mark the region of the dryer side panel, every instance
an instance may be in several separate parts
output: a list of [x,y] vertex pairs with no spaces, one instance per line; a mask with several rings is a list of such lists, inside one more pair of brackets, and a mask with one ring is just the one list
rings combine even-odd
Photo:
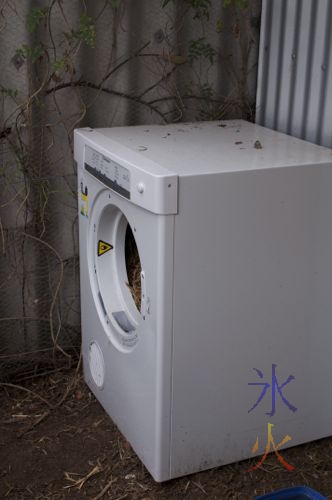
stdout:
[[[273,424],[273,437],[276,444],[290,435],[288,447],[332,434],[332,400],[330,396],[332,337],[332,229],[332,165],[311,165],[253,171],[179,178],[179,211],[175,221],[173,377],[171,458],[171,476],[174,477],[255,456],[251,452],[258,437],[257,455],[264,454],[268,438],[268,423]],[[290,406],[282,400],[275,382],[276,378],[283,396]],[[266,394],[254,409],[265,386]],[[273,407],[272,387],[275,397]]]

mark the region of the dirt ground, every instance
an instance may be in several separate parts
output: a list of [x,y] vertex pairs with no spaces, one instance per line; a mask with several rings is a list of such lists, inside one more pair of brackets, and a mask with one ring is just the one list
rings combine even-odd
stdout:
[[125,500],[186,499],[223,499],[249,500],[260,494],[279,488],[300,485],[310,486],[332,499],[332,438],[283,451],[281,456],[296,468],[292,473],[282,466],[275,454],[271,454],[260,468],[250,473],[245,472],[257,462],[250,460],[192,475],[160,484],[154,482],[129,445],[85,385],[80,374],[69,372],[50,375],[24,383],[25,390],[6,386],[0,387],[0,499],[104,499]]

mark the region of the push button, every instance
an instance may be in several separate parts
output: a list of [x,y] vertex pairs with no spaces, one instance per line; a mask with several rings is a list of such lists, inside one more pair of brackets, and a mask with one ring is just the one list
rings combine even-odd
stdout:
[[137,184],[137,190],[141,195],[144,192],[145,188],[144,184],[140,182],[140,183]]

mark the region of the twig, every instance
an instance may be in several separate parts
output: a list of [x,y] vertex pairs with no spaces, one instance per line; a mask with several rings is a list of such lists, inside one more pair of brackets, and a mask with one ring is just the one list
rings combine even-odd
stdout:
[[161,78],[156,82],[152,85],[143,91],[139,96],[140,99],[145,95],[162,83],[163,81],[167,80],[169,76],[171,76],[177,68],[175,65],[174,67]]
[[88,480],[92,477],[100,473],[102,470],[101,466],[98,463],[87,475],[81,478],[76,480],[71,477],[74,474],[72,473],[65,472],[65,478],[73,483],[73,484],[65,486],[64,485],[64,489],[67,489],[75,487],[79,489],[80,491],[86,482]]
[[45,411],[33,424],[32,423],[29,427],[18,434],[18,438],[20,438],[25,434],[30,431],[42,422],[45,418],[49,416],[50,412],[49,411]]
[[0,318],[0,322],[7,321],[22,321],[29,320],[38,321],[42,321],[49,322],[49,318],[38,317],[26,316],[12,316],[10,317],[2,317]]
[[45,94],[48,95],[59,90],[67,88],[83,87],[92,89],[104,92],[108,94],[127,99],[142,105],[143,106],[148,108],[157,114],[166,122],[165,118],[162,112],[157,108],[150,103],[139,98],[139,97],[128,94],[114,90],[109,89],[85,80],[78,80],[75,81],[63,83],[46,90]]
[[29,389],[22,386],[10,383],[0,382],[0,387],[7,387],[21,390],[30,394],[36,397],[47,405],[50,409],[54,409],[56,407],[50,403],[44,398],[37,393]]
[[2,253],[5,255],[6,254],[5,243],[4,229],[3,228],[1,217],[0,218],[0,229],[1,235],[2,249]]
[[[187,95],[185,96],[181,96],[182,101],[183,100],[191,100],[206,101],[219,104],[223,103],[224,101],[220,99],[215,99],[207,97],[194,95]],[[155,99],[149,102],[150,105],[161,102],[166,101],[173,100],[177,99],[177,96],[172,95],[174,96],[166,96]]]
[[113,479],[111,479],[100,492],[97,496],[93,497],[93,499],[91,500],[100,500],[110,488],[113,483],[116,482],[117,479],[115,478]]
[[54,334],[53,319],[53,311],[55,307],[56,301],[61,285],[63,278],[64,268],[61,256],[60,255],[55,248],[45,241],[28,233],[24,232],[23,231],[23,235],[36,241],[47,247],[47,248],[53,252],[58,259],[60,264],[60,274],[59,278],[54,294],[52,302],[50,307],[49,314],[50,329],[52,338],[54,344],[54,348],[60,351],[67,358],[71,359],[71,356],[63,350],[61,346],[58,344]]
[[198,488],[206,495],[207,495],[207,493],[204,489],[201,484],[194,481],[191,482]]
[[22,382],[28,380],[34,379],[47,376],[52,374],[60,372],[64,372],[66,369],[69,370],[69,368],[66,368],[62,366],[62,367],[53,370],[45,371],[44,371],[40,373],[36,373],[32,375],[20,377],[19,377],[15,380]]
[[104,76],[99,85],[101,87],[110,76],[131,60],[137,57],[146,47],[150,45],[151,41],[149,41],[146,43],[136,51],[135,52],[132,56],[130,56],[120,63],[113,68]]

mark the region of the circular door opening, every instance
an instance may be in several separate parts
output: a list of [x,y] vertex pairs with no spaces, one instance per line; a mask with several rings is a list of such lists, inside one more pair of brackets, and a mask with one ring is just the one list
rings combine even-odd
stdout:
[[138,250],[133,232],[128,222],[125,237],[125,262],[127,274],[128,282],[127,280],[126,285],[129,289],[135,304],[139,312],[141,309],[141,264]]
[[141,321],[145,319],[141,314],[142,307],[141,303],[144,298],[144,290],[141,291],[142,262],[139,253],[139,244],[134,240],[139,240],[139,233],[127,217],[127,213],[121,207],[109,202],[108,192],[104,192],[98,199],[93,208],[89,226],[90,230],[89,243],[89,270],[94,299],[99,317],[103,325],[105,332],[114,345],[121,350],[128,352],[136,345],[139,339],[139,328]]

